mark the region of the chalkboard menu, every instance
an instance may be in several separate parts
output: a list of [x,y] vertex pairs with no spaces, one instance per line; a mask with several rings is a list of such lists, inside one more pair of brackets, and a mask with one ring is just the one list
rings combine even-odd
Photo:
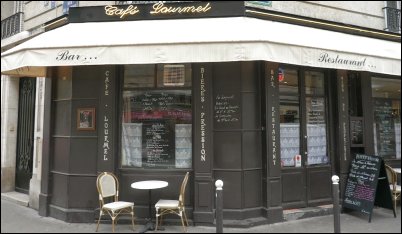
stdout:
[[217,94],[216,96],[215,94],[214,113],[214,119],[215,125],[216,127],[229,126],[233,126],[233,124],[238,124],[240,121],[240,106],[239,99],[238,95],[232,94]]
[[393,209],[392,203],[392,199],[384,164],[382,157],[357,154],[353,160],[352,160],[349,174],[346,185],[343,203],[343,208],[347,208],[359,211],[359,212],[370,215],[369,221],[371,221],[371,216],[374,205]]
[[350,120],[350,130],[351,146],[354,147],[363,147],[364,141],[364,127],[363,118],[361,117],[351,117]]
[[386,156],[396,156],[395,134],[394,121],[393,117],[392,102],[391,100],[383,99],[374,99],[374,115],[376,130],[377,154],[383,157]]
[[142,148],[143,150],[142,164],[148,167],[162,167],[164,168],[175,165],[175,154],[173,144],[174,146],[174,125],[172,121],[162,120],[158,120],[154,121],[149,121],[143,122],[142,132],[143,144]]

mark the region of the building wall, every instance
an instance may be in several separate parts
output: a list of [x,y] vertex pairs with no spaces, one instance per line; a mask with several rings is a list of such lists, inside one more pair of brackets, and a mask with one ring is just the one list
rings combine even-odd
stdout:
[[29,199],[29,206],[35,209],[39,209],[39,195],[41,192],[41,183],[42,161],[43,137],[44,116],[45,84],[46,86],[45,78],[40,77],[36,81],[36,89],[35,112],[34,135],[33,162],[33,166],[32,177],[30,182]]
[[[285,13],[318,19],[332,21],[350,25],[353,25],[381,30],[385,29],[384,13],[382,9],[385,5],[384,1],[370,1],[368,2],[358,1],[277,1],[272,1],[271,6],[264,6],[265,9]],[[39,26],[48,21],[63,15],[62,1],[56,1],[56,7],[52,9],[50,3],[47,4],[43,1],[27,1],[25,7],[25,30],[31,30]],[[116,4],[116,1],[79,1],[79,7],[105,5],[112,4]],[[2,9],[2,20],[3,18],[3,7]],[[7,8],[7,3],[3,5]]]
[[34,28],[41,26],[43,24],[48,21],[58,17],[62,15],[62,3],[61,1],[57,1],[56,7],[52,9],[50,4],[45,5],[43,1],[27,1],[25,7],[25,13],[24,11],[25,19],[24,24],[25,30],[31,31]]
[[[105,101],[101,95],[102,86],[104,81],[100,77],[107,72],[114,75],[114,70],[110,71],[108,66],[79,66],[74,68],[68,67],[62,67],[57,69],[57,74],[52,77],[53,81],[52,88],[52,101],[51,146],[49,155],[51,162],[49,166],[50,174],[48,179],[50,184],[50,190],[49,194],[51,206],[49,210],[49,215],[70,222],[92,222],[94,219],[94,212],[98,205],[97,193],[95,185],[98,172],[105,171],[114,171],[114,160],[103,161],[103,153],[99,148],[103,131],[102,126],[102,122],[105,116],[105,111],[103,107]],[[81,130],[77,129],[77,116],[78,108],[95,108],[95,130]],[[129,188],[130,187],[122,182],[121,187]],[[110,139],[114,139],[114,136],[110,133]],[[120,199],[125,199],[121,195]]]
[[285,13],[318,19],[331,21],[351,25],[353,25],[381,30],[385,29],[384,13],[382,9],[385,5],[383,1],[309,1],[272,1],[272,7],[266,7],[266,9]]
[[[70,124],[60,121],[61,126],[56,125],[54,131],[58,131],[67,125],[66,133],[57,135],[53,140],[56,146],[51,153],[51,157],[54,161],[50,168],[54,169],[51,179],[51,215],[66,220],[72,220],[87,221],[93,219],[93,210],[97,206],[95,190],[91,187],[94,183],[97,172],[104,169],[100,164],[96,165],[97,159],[97,149],[93,138],[100,137],[93,134],[83,136],[75,132],[75,112],[77,105],[75,98],[85,99],[93,106],[97,106],[98,96],[83,97],[82,93],[86,94],[86,89],[69,97],[67,108],[63,105],[67,101],[54,99],[54,109],[64,116],[64,112],[59,110],[68,110]],[[250,181],[257,181],[260,185],[261,176],[264,172],[260,165],[249,164],[258,162],[261,152],[251,151],[255,149],[261,149],[261,141],[259,131],[260,126],[250,126],[250,123],[257,123],[261,120],[252,121],[252,117],[248,117],[248,121],[242,122],[243,128],[237,127],[235,132],[226,132],[221,129],[214,129],[214,139],[221,144],[217,144],[212,150],[218,155],[223,155],[213,159],[213,170],[216,175],[232,181],[227,184],[226,195],[241,193],[245,195],[236,200],[227,201],[223,206],[228,209],[246,209],[258,207],[265,203],[268,195],[261,196],[261,187],[253,185]],[[297,1],[290,2],[274,1],[266,9],[283,13],[365,27],[381,30],[385,27],[383,9],[384,1],[368,2],[350,2],[338,1],[334,2],[312,1],[307,2]],[[14,187],[16,138],[18,105],[18,79],[2,76],[1,85],[1,149],[2,171],[2,191],[12,191]],[[38,196],[41,191],[41,170],[43,131],[43,101],[45,97],[45,92],[37,91],[35,130],[34,167],[30,190],[30,207],[39,208]],[[63,15],[62,1],[56,1],[56,5],[52,8],[49,1],[25,1],[25,24],[24,29],[31,32],[41,32],[41,26],[47,22]],[[242,97],[241,102],[246,104],[250,100],[257,103],[257,88],[250,85],[236,87],[237,95]],[[13,14],[13,2],[2,2],[2,19]],[[115,1],[100,1],[96,2],[80,1],[79,7],[89,6],[115,4]],[[85,153],[81,144],[75,140],[78,138],[88,138],[92,143],[91,147],[87,147]],[[230,137],[236,138],[238,148],[232,148],[232,153],[224,148],[231,144],[226,144]],[[128,188],[132,175],[123,175],[123,184]],[[83,77],[73,76],[72,85],[81,84]],[[250,142],[246,142],[244,136],[248,136],[257,147],[253,148],[247,148]],[[242,74],[239,66],[238,79],[239,84],[246,81]],[[243,214],[237,211],[229,213],[231,218],[237,218]],[[196,209],[204,204],[210,205],[208,196],[205,203],[200,202],[195,205]],[[205,210],[197,209],[195,217],[201,217]],[[83,187],[87,189],[84,196],[79,196],[79,190]],[[38,79],[38,89],[44,90],[44,83]],[[173,173],[168,180],[176,181],[179,176]],[[201,176],[194,178],[194,183],[203,182]],[[98,85],[94,73],[90,81]],[[122,198],[129,198],[131,193],[126,191]],[[79,217],[78,210],[86,214],[85,218]],[[214,80],[214,88],[218,87],[219,80]],[[246,160],[246,155],[251,155],[253,160]],[[69,161],[65,160],[64,153],[72,157],[67,157]],[[244,169],[255,168],[251,173]],[[80,165],[84,167],[69,167],[73,165]],[[68,148],[69,152],[61,150],[56,150]],[[219,90],[212,90],[212,95]],[[92,165],[89,170],[85,165]],[[234,163],[233,156],[238,159]],[[253,104],[246,107],[254,108]],[[205,187],[211,187],[209,182]],[[63,209],[69,209],[65,214]],[[68,144],[63,143],[67,138]],[[240,180],[242,184],[235,184]],[[207,207],[210,214],[211,207]],[[256,213],[252,210],[252,217]],[[84,71],[83,74],[92,72]],[[254,113],[255,109],[249,112]],[[208,179],[212,176],[208,174]],[[275,195],[280,199],[280,195]]]
[[14,191],[15,183],[16,155],[17,133],[18,111],[19,78],[11,78],[7,76],[2,75],[1,78],[1,147],[1,192],[5,192]]
[[1,20],[5,20],[3,19],[10,17],[14,12],[14,1],[1,1]]
[[[45,4],[46,1],[27,1],[25,7],[25,30],[32,30],[51,20],[63,15],[63,1],[56,1],[56,5],[53,9],[51,3]],[[79,1],[79,7],[91,6],[104,5],[115,4],[115,1]]]

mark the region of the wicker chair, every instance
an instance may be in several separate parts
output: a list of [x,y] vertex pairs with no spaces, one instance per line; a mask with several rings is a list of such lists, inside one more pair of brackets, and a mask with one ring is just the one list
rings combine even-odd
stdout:
[[100,215],[97,224],[96,232],[98,231],[99,225],[102,215],[109,215],[112,220],[112,231],[115,232],[115,224],[119,215],[125,214],[130,215],[131,213],[132,225],[134,231],[134,203],[132,202],[118,201],[119,191],[119,183],[117,177],[112,173],[108,172],[104,172],[98,175],[96,184],[99,195],[100,211]]
[[387,175],[390,186],[394,208],[395,211],[396,209],[397,202],[400,198],[401,194],[401,186],[399,185],[397,185],[397,175],[393,168],[388,165],[385,165]]
[[184,232],[186,232],[186,226],[188,226],[188,222],[185,211],[185,191],[189,176],[189,172],[187,172],[183,180],[180,191],[179,198],[178,200],[167,200],[161,199],[155,204],[156,212],[156,226],[155,231],[158,230],[158,225],[162,225],[162,216],[168,214],[175,214],[179,216],[180,216]]

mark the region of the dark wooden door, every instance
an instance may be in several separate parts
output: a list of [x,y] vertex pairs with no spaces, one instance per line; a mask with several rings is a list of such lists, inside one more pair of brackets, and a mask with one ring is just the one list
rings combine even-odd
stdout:
[[20,192],[28,193],[30,180],[32,176],[33,162],[34,125],[35,113],[35,104],[36,82],[36,78],[21,78],[19,86],[19,98],[17,142],[16,168],[15,189]]
[[282,175],[282,206],[285,208],[297,208],[313,206],[327,203],[331,201],[331,165],[329,153],[329,130],[328,123],[326,75],[321,71],[290,68],[280,68],[278,73],[280,101],[280,136]]

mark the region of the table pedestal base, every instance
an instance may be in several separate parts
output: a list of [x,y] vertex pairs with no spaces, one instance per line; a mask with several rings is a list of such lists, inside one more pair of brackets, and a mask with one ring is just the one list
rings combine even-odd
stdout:
[[[148,231],[149,230],[153,231],[155,230],[155,226],[156,226],[151,220],[147,220],[146,224],[143,226],[139,232],[140,233],[144,233]],[[158,230],[165,230],[165,228],[163,227],[158,227]]]
[[144,233],[149,230],[153,231],[155,228],[155,224],[150,220],[149,219],[139,232],[140,233]]

